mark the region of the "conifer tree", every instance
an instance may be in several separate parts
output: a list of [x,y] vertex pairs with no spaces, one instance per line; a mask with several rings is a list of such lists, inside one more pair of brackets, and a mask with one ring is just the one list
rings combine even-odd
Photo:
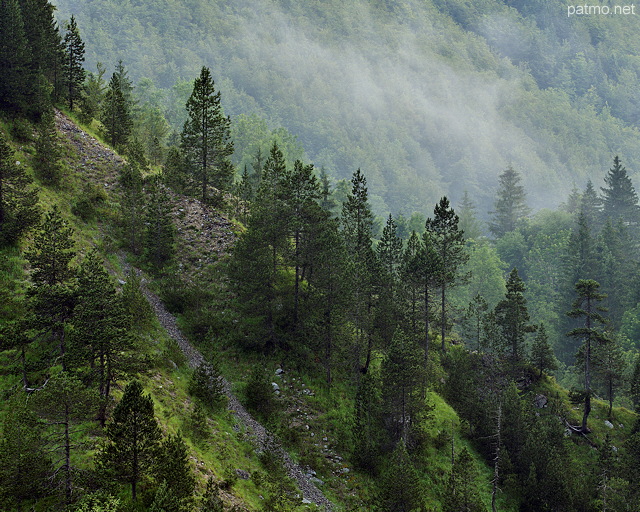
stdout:
[[635,410],[637,413],[640,409],[640,355],[636,357],[636,358],[632,373],[629,382],[629,396],[631,399]]
[[224,505],[222,500],[219,495],[219,488],[212,476],[207,479],[205,491],[202,497],[200,508],[198,510],[201,512],[224,512]]
[[36,152],[33,165],[36,174],[44,184],[54,186],[59,185],[62,172],[60,161],[60,150],[58,146],[53,112],[47,111],[43,113],[37,126],[37,138],[35,144],[35,148]]
[[472,457],[465,446],[460,452],[456,458],[450,473],[445,494],[443,506],[443,512],[483,512],[486,510],[480,498],[476,483],[477,475],[477,471]]
[[163,186],[158,180],[149,184],[149,198],[145,218],[146,229],[144,234],[143,245],[143,253],[146,261],[150,263],[155,270],[159,271],[174,258],[175,250],[175,229],[172,218],[171,205],[169,197]]
[[81,98],[81,118],[84,123],[90,124],[92,120],[100,118],[103,108],[106,91],[106,87],[104,77],[106,69],[103,63],[99,62],[96,65],[97,73],[88,72],[85,85],[84,85]]
[[120,172],[119,183],[121,190],[120,211],[122,222],[123,235],[129,250],[134,254],[139,255],[142,249],[145,225],[144,223],[145,219],[144,212],[146,200],[143,189],[143,178],[141,172],[136,164],[130,163],[122,167]]
[[70,20],[66,28],[67,31],[64,38],[65,53],[64,70],[67,92],[67,100],[69,104],[69,108],[73,111],[75,102],[80,99],[81,93],[85,78],[85,71],[82,64],[85,59],[85,46],[80,36],[79,30],[76,23],[75,17],[72,15]]
[[638,197],[625,168],[622,164],[618,156],[614,156],[613,166],[609,171],[604,180],[607,186],[606,188],[602,187],[602,214],[605,219],[610,219],[612,223],[616,223],[621,220],[637,230],[640,219],[640,208],[638,205]]
[[0,110],[9,113],[14,116],[29,110],[29,104],[33,99],[30,93],[36,78],[31,67],[32,55],[25,32],[24,22],[18,0],[3,0],[0,4],[0,78]]
[[79,380],[67,372],[62,372],[52,376],[41,390],[37,391],[34,397],[34,406],[38,414],[50,428],[51,432],[49,439],[51,451],[58,454],[59,461],[53,463],[58,465],[51,476],[55,480],[59,479],[58,472],[62,472],[63,478],[61,485],[64,490],[65,499],[67,504],[71,503],[74,489],[73,482],[74,469],[72,465],[72,451],[80,448],[73,443],[74,434],[84,427],[81,425],[93,416],[97,408],[98,400],[96,394],[92,390],[87,390]]
[[510,356],[513,362],[517,363],[521,361],[524,355],[524,342],[526,333],[535,331],[535,327],[529,324],[529,315],[524,294],[525,286],[515,267],[511,272],[507,281],[506,286],[507,290],[504,299],[497,304],[495,310],[497,321],[502,333],[502,339],[505,349],[511,352]]
[[485,298],[479,293],[469,302],[464,315],[469,340],[474,342],[477,351],[481,351],[484,346],[486,349],[486,336],[484,333],[484,319],[489,310],[489,306]]
[[380,455],[380,449],[385,438],[382,426],[382,406],[379,377],[374,373],[370,372],[363,375],[359,382],[355,398],[355,405],[353,427],[354,448],[353,457],[356,464],[367,473],[372,474],[376,472]]
[[153,401],[149,395],[143,395],[143,389],[140,381],[134,380],[127,385],[122,398],[114,409],[112,421],[107,424],[106,431],[107,442],[98,455],[98,464],[102,469],[116,478],[131,485],[133,501],[137,500],[137,486],[140,481],[152,468],[158,453],[158,448],[161,437],[161,431],[155,418]]
[[162,174],[165,185],[178,193],[184,193],[187,188],[187,178],[184,159],[182,153],[179,148],[173,146],[168,149],[165,161]]
[[107,138],[112,147],[119,149],[123,149],[127,144],[132,133],[133,123],[131,109],[131,103],[128,102],[123,91],[123,86],[121,78],[114,72],[109,82],[104,98],[101,119],[102,123],[105,128]]
[[526,194],[524,188],[520,183],[521,175],[510,166],[499,175],[499,185],[494,206],[494,211],[489,212],[493,218],[489,223],[489,231],[497,238],[501,238],[505,234],[515,230],[519,220],[528,216],[530,212],[526,200]]
[[540,378],[542,376],[543,372],[547,370],[552,370],[557,368],[557,364],[547,336],[545,325],[541,324],[538,328],[537,333],[532,345],[530,358],[532,363],[539,371]]
[[418,328],[420,303],[424,287],[421,277],[423,270],[420,263],[421,245],[419,236],[414,230],[407,241],[405,249],[402,256],[402,261],[400,267],[400,279],[403,295],[404,311],[406,319],[405,324],[405,332],[411,333],[412,336],[417,339],[419,335]]
[[33,412],[26,407],[25,395],[19,393],[8,400],[6,412],[3,419],[1,428],[2,436],[0,440],[0,499],[5,507],[18,509],[23,500],[39,498],[46,494],[46,479],[52,472],[52,464],[44,436],[43,426]]
[[93,251],[85,257],[78,271],[77,303],[75,307],[72,322],[74,326],[73,335],[78,356],[82,358],[78,363],[88,364],[91,371],[87,378],[91,382],[96,383],[101,402],[98,418],[103,427],[106,420],[106,406],[111,394],[111,386],[127,369],[126,351],[131,347],[131,341],[126,331],[128,321],[121,297],[117,296],[115,288],[97,253]]
[[229,158],[233,152],[233,143],[230,138],[230,119],[224,115],[220,101],[220,92],[215,91],[213,80],[209,68],[203,67],[199,77],[195,79],[193,91],[186,105],[188,118],[184,125],[181,137],[181,146],[188,169],[192,176],[195,183],[200,189],[200,196],[202,201],[207,201],[208,187],[212,186],[220,190],[227,190],[231,184],[234,170]]
[[601,224],[600,219],[603,205],[602,200],[597,194],[590,179],[588,181],[584,191],[581,196],[577,213],[584,215],[584,221],[592,233],[595,233]]
[[464,280],[465,276],[460,274],[461,267],[468,261],[469,257],[465,250],[465,243],[462,232],[459,228],[459,218],[451,207],[447,198],[443,197],[435,207],[433,219],[427,219],[425,229],[425,236],[428,235],[438,259],[435,275],[437,284],[440,289],[440,298],[441,346],[443,353],[445,349],[445,336],[447,325],[446,293],[448,288]]
[[193,472],[189,462],[189,453],[188,448],[179,432],[177,435],[170,435],[163,440],[160,445],[159,452],[155,465],[155,476],[158,482],[166,482],[168,490],[177,502],[180,507],[175,511],[190,510],[190,506],[193,502],[193,495],[195,490],[196,482]]
[[384,511],[413,512],[422,510],[423,502],[421,484],[413,463],[402,440],[396,445],[382,473],[376,510]]
[[394,335],[382,365],[383,393],[386,412],[390,418],[389,424],[393,426],[392,438],[395,442],[401,439],[406,445],[410,442],[409,437],[411,422],[416,421],[424,403],[423,392],[424,380],[422,359],[418,346],[401,331],[397,330]]
[[[372,247],[373,216],[368,200],[368,192],[365,177],[358,168],[351,177],[352,189],[342,207],[342,230],[345,241],[346,250],[351,256],[348,262],[349,267],[348,271],[352,298],[352,306],[350,310],[351,320],[354,326],[356,337],[355,341],[356,357],[355,365],[359,366],[361,371],[366,373],[370,364],[373,341],[372,324],[373,318],[374,282],[375,268],[377,264],[376,255]],[[364,365],[360,362],[362,349],[366,344]]]
[[381,269],[380,276],[380,291],[379,302],[377,307],[376,326],[386,347],[390,343],[399,321],[398,296],[399,269],[403,252],[403,242],[397,235],[397,226],[391,215],[389,215],[380,240],[376,248]]
[[464,234],[465,239],[478,239],[482,234],[482,229],[481,224],[477,217],[477,208],[466,190],[465,190],[458,209],[459,221],[459,227]]
[[613,337],[607,343],[595,345],[593,353],[593,359],[595,374],[602,383],[605,390],[605,395],[609,403],[608,416],[610,419],[612,414],[613,401],[617,392],[622,384],[626,370],[626,364],[621,346],[617,338]]
[[65,325],[71,317],[75,301],[73,285],[74,270],[70,263],[75,256],[73,236],[73,231],[62,218],[56,205],[51,211],[46,213],[40,231],[35,235],[33,246],[25,255],[32,268],[31,278],[34,283],[28,292],[32,314],[31,320],[32,328],[43,333],[57,345],[63,369],[66,368],[65,356],[66,352]]
[[591,411],[591,396],[592,392],[591,379],[592,352],[594,345],[608,342],[607,337],[597,325],[603,326],[608,320],[600,314],[604,310],[597,304],[607,296],[599,291],[599,283],[593,280],[581,279],[575,285],[577,297],[573,305],[573,309],[567,313],[569,317],[583,319],[584,325],[571,330],[566,335],[582,340],[581,355],[581,360],[584,370],[584,409],[582,423],[577,429],[585,434],[590,432],[587,425],[588,417]]
[[16,242],[25,231],[37,224],[40,214],[38,206],[38,192],[33,188],[31,178],[27,175],[26,170],[16,163],[13,153],[4,135],[0,132],[0,246],[10,245]]

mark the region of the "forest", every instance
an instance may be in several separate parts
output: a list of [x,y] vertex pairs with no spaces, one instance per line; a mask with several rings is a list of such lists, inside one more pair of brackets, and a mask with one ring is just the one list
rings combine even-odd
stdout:
[[[631,91],[637,84],[635,38],[622,45],[620,37],[635,27],[633,20],[571,19],[554,17],[555,2],[358,2],[342,4],[159,2],[59,2],[58,8],[46,0],[0,1],[0,451],[0,501],[3,510],[131,512],[359,510],[456,512],[635,511],[640,497],[640,207],[635,187],[637,117]],[[322,83],[315,73],[331,60],[337,66]],[[463,103],[440,95],[453,83]],[[261,26],[240,25],[255,16]],[[346,109],[349,93],[360,99]]]

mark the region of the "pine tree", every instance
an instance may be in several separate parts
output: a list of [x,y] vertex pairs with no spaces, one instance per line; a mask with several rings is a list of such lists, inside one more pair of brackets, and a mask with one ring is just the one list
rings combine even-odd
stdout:
[[461,451],[456,458],[452,468],[446,488],[443,506],[443,512],[483,512],[486,510],[480,498],[476,483],[477,477],[477,471],[475,464],[471,455],[465,446]]
[[401,439],[406,444],[410,442],[409,437],[411,422],[416,421],[424,405],[423,392],[424,380],[422,359],[418,346],[401,331],[397,330],[394,335],[382,365],[383,393],[386,411],[390,418],[388,424],[392,425],[392,438],[395,442]]
[[25,255],[32,268],[31,277],[33,284],[27,293],[29,298],[29,308],[33,314],[30,320],[32,328],[40,332],[57,344],[62,366],[66,369],[66,331],[65,326],[71,317],[75,301],[73,282],[75,271],[70,264],[75,255],[73,236],[73,231],[62,218],[56,205],[51,211],[46,213],[40,231],[35,235],[32,247]]
[[443,197],[435,207],[433,219],[427,219],[425,229],[425,236],[428,235],[438,259],[435,275],[437,284],[440,288],[441,326],[441,350],[445,352],[445,336],[447,325],[446,293],[449,288],[464,280],[465,276],[460,274],[461,267],[468,261],[469,257],[465,250],[465,243],[462,232],[459,228],[459,219],[446,197]]
[[65,56],[64,67],[63,67],[67,90],[67,99],[71,112],[74,108],[74,102],[80,99],[81,93],[85,78],[85,71],[82,64],[85,59],[85,46],[80,36],[79,30],[76,23],[75,17],[72,15],[70,20],[66,28],[67,31],[64,38]]
[[571,318],[584,318],[584,326],[573,329],[566,335],[582,340],[581,357],[584,370],[584,412],[581,426],[576,429],[585,434],[590,432],[587,426],[588,417],[591,411],[591,396],[592,392],[591,381],[592,350],[595,344],[606,343],[608,340],[604,333],[598,328],[598,324],[603,325],[608,321],[599,313],[604,310],[597,304],[607,296],[599,291],[599,283],[593,280],[580,279],[575,286],[577,297],[573,305],[573,309],[567,313]]
[[626,364],[621,346],[618,340],[614,337],[604,344],[597,344],[593,351],[593,359],[594,369],[596,376],[603,384],[605,391],[605,395],[609,403],[608,416],[611,419],[614,396],[622,384],[626,370]]
[[213,478],[210,476],[207,480],[205,491],[202,497],[200,508],[198,510],[201,512],[224,512],[224,505],[222,500],[219,495],[219,488]]
[[19,393],[8,400],[6,411],[2,422],[0,444],[0,499],[6,508],[18,508],[23,500],[39,498],[46,494],[46,480],[48,475],[52,474],[52,463],[47,448],[44,436],[43,426],[33,412],[26,407],[25,395]]
[[356,465],[370,474],[375,474],[380,456],[381,447],[385,438],[382,426],[382,406],[379,377],[374,373],[370,372],[362,376],[358,384],[355,398],[354,419],[352,425],[352,433],[354,441],[353,459]]
[[91,371],[87,378],[91,382],[95,382],[101,399],[101,405],[98,418],[103,427],[106,420],[106,407],[111,395],[111,386],[127,369],[126,351],[131,348],[131,340],[126,331],[128,320],[121,297],[117,296],[115,288],[97,253],[93,251],[85,257],[78,271],[77,303],[75,307],[72,322],[74,326],[73,339],[80,358],[78,366],[89,365]]
[[170,484],[166,480],[162,480],[156,491],[153,500],[149,508],[148,507],[149,512],[186,512],[186,510],[183,506],[181,501],[173,492]]
[[550,345],[546,331],[545,325],[542,323],[539,327],[531,349],[531,362],[539,371],[540,378],[542,375],[545,370],[552,370],[557,368],[557,363]]
[[170,435],[161,442],[157,459],[155,465],[155,476],[158,482],[167,482],[168,489],[179,505],[175,512],[190,510],[190,506],[193,502],[193,495],[195,490],[196,482],[193,472],[189,462],[189,451],[181,435]]
[[158,448],[161,437],[161,431],[155,418],[153,401],[149,395],[143,395],[143,388],[139,381],[135,380],[127,385],[121,400],[114,409],[112,421],[107,424],[106,431],[107,442],[98,455],[98,463],[101,468],[116,478],[131,485],[133,501],[137,500],[137,487],[142,477],[151,470],[158,452]]
[[64,478],[60,485],[64,488],[65,499],[67,504],[71,503],[73,496],[73,480],[74,468],[72,464],[72,451],[79,448],[73,441],[75,433],[85,428],[81,425],[92,417],[97,409],[98,399],[96,393],[86,389],[81,382],[70,374],[64,371],[51,377],[43,388],[37,392],[33,398],[35,408],[38,414],[50,428],[51,432],[49,439],[51,451],[59,455],[61,464],[56,468],[51,476],[55,479],[59,478],[57,473],[61,472]]
[[107,138],[112,147],[119,149],[124,149],[128,142],[132,132],[133,124],[131,109],[132,105],[126,99],[123,89],[123,84],[118,74],[114,72],[109,82],[104,98],[101,119],[103,125],[105,129]]
[[119,183],[121,189],[120,212],[122,223],[123,236],[129,250],[134,254],[139,255],[142,250],[142,243],[145,227],[144,223],[145,219],[144,212],[146,201],[143,189],[144,180],[138,166],[134,164],[127,164],[122,167],[120,172]]
[[209,68],[203,67],[199,77],[195,79],[193,91],[186,105],[188,119],[184,125],[181,137],[181,146],[189,171],[192,175],[195,183],[200,189],[201,201],[207,201],[209,185],[219,190],[227,190],[231,184],[234,170],[229,158],[233,152],[233,143],[230,138],[230,119],[224,115],[220,101],[220,92],[215,91],[213,80]]
[[421,484],[413,463],[402,440],[396,445],[382,473],[376,509],[382,511],[412,512],[423,510],[423,502]]
[[159,271],[173,259],[175,252],[175,229],[172,218],[171,205],[168,194],[161,183],[158,181],[151,183],[149,187],[149,197],[145,219],[146,228],[143,240],[143,254],[147,262],[152,266],[155,271]]
[[[346,250],[351,256],[348,262],[348,276],[352,293],[352,306],[349,311],[355,331],[355,350],[356,358],[354,362],[364,374],[368,369],[371,358],[373,342],[372,324],[373,318],[373,303],[375,290],[374,281],[376,263],[376,255],[372,247],[373,216],[368,200],[368,192],[365,177],[358,168],[351,178],[352,189],[343,205],[341,218],[343,235],[345,242]],[[362,348],[366,345],[365,362],[361,363]]]
[[29,111],[29,105],[33,100],[31,92],[36,78],[31,67],[32,55],[25,32],[24,23],[18,0],[2,0],[0,4],[0,78],[0,110],[9,113],[14,116]]
[[489,306],[485,298],[479,293],[469,302],[464,315],[464,318],[466,326],[467,338],[469,341],[473,341],[477,351],[480,351],[487,346],[486,340],[486,336],[484,332],[484,323],[483,321],[489,310]]
[[104,100],[105,100],[106,88],[104,77],[106,70],[105,66],[100,62],[96,63],[97,73],[88,72],[85,85],[82,92],[81,101],[81,119],[85,124],[90,124],[93,119],[98,119],[102,113]]
[[607,186],[606,188],[601,188],[602,194],[602,214],[605,219],[610,219],[612,223],[616,223],[620,220],[637,230],[638,224],[640,220],[640,208],[638,205],[638,197],[625,168],[622,164],[618,156],[614,157],[613,167],[609,171],[604,180]]
[[53,113],[48,111],[42,115],[37,127],[37,138],[35,144],[36,153],[34,159],[33,165],[36,174],[44,184],[52,186],[57,186],[60,182],[62,171],[60,160],[61,156],[61,152],[58,146],[57,137]]
[[494,211],[490,212],[493,218],[489,223],[489,231],[497,238],[501,238],[505,234],[515,230],[517,225],[518,221],[528,216],[530,212],[526,200],[526,194],[524,188],[520,183],[522,176],[510,166],[499,176],[499,186],[496,196],[496,201],[494,205]]
[[526,304],[526,300],[524,296],[525,286],[515,267],[511,272],[507,281],[506,286],[507,290],[504,299],[497,304],[495,310],[497,321],[502,333],[502,339],[505,349],[511,352],[510,356],[513,362],[517,363],[521,361],[524,355],[524,350],[525,334],[534,331],[535,327],[529,324],[529,315]]
[[640,354],[636,359],[631,376],[629,383],[629,396],[631,399],[634,406],[634,410],[637,412],[640,411]]
[[591,232],[595,233],[601,224],[600,219],[603,205],[602,200],[597,194],[590,179],[587,184],[583,193],[582,193],[577,214],[578,213],[584,215],[584,221]]
[[178,193],[184,193],[187,188],[187,177],[183,155],[179,148],[173,146],[169,148],[165,161],[162,175],[165,185]]
[[389,215],[380,240],[376,248],[377,254],[381,269],[380,276],[380,294],[377,308],[376,325],[385,346],[390,343],[399,321],[398,294],[399,271],[403,250],[403,242],[397,235],[397,227],[393,217]]
[[0,132],[0,246],[14,244],[26,230],[37,224],[40,214],[38,206],[38,192],[33,188],[31,179],[27,174],[25,169],[16,163],[13,153],[4,136]]

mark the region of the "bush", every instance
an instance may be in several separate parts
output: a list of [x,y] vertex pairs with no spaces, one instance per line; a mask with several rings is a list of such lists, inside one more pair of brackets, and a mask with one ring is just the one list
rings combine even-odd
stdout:
[[219,371],[216,363],[205,363],[198,366],[192,375],[188,388],[188,392],[194,397],[201,401],[203,405],[213,410],[220,410],[226,405],[227,401],[223,379]]
[[274,419],[279,407],[270,381],[267,374],[261,370],[255,370],[252,374],[246,386],[245,390],[246,406],[250,411],[260,417],[263,421],[268,422]]

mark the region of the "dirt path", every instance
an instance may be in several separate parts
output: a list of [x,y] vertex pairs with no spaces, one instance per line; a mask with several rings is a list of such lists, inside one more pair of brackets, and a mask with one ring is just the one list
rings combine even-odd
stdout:
[[[252,417],[231,391],[229,383],[224,379],[225,392],[228,398],[228,408],[252,433],[254,442],[259,449],[269,449],[276,452],[281,458],[289,476],[296,482],[303,494],[303,498],[329,511],[333,509],[332,504],[324,495],[305,475],[299,466],[293,462],[288,454],[280,445],[270,432]],[[178,328],[174,316],[167,311],[159,298],[145,287],[143,282],[142,291],[151,305],[161,324],[177,343],[186,357],[190,366],[195,368],[204,362],[204,358],[198,350],[194,348]]]

